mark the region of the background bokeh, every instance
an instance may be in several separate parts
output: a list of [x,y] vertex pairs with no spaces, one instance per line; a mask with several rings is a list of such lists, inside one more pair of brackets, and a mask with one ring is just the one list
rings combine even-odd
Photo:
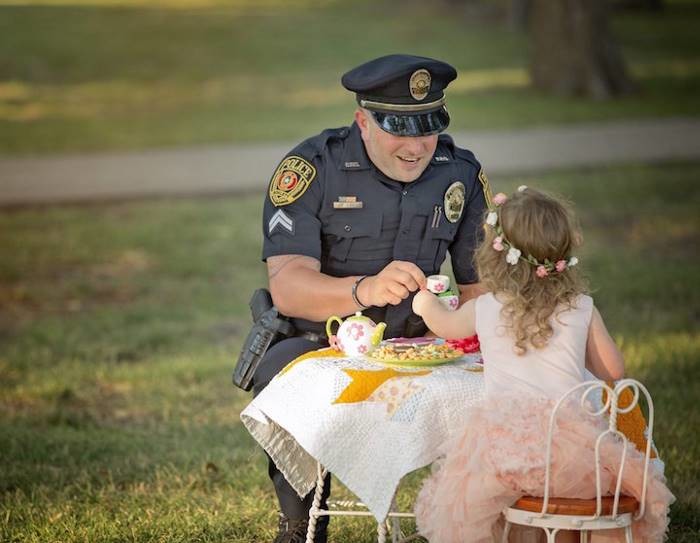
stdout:
[[695,1],[667,1],[664,11],[625,8],[614,10],[610,25],[631,73],[641,86],[638,93],[620,100],[602,101],[548,96],[529,89],[528,69],[532,41],[527,31],[514,29],[508,22],[508,0],[495,1],[339,0],[180,0],[101,0],[20,2],[0,0],[0,150],[15,152],[144,147],[179,144],[301,138],[327,127],[346,124],[353,99],[338,83],[340,75],[349,68],[380,54],[404,51],[442,58],[458,68],[460,77],[448,88],[455,129],[500,128],[661,115],[698,115],[700,83],[700,38],[697,32],[700,8]]

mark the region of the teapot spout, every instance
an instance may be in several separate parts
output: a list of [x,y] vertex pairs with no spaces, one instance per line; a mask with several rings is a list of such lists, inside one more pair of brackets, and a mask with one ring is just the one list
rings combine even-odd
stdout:
[[383,335],[387,325],[383,322],[377,323],[377,325],[372,335],[371,341],[372,345],[376,347],[383,339]]

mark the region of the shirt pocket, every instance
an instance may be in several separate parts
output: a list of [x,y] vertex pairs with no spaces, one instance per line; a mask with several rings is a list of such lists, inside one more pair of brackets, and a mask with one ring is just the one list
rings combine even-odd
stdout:
[[421,259],[432,263],[433,270],[438,271],[441,265],[445,259],[448,247],[454,239],[456,234],[458,225],[447,221],[443,214],[439,223],[436,227],[428,226],[421,245],[420,256]]
[[343,262],[349,260],[375,260],[377,248],[381,234],[382,222],[382,216],[377,213],[338,213],[325,228],[325,241],[327,245],[327,253],[331,259]]

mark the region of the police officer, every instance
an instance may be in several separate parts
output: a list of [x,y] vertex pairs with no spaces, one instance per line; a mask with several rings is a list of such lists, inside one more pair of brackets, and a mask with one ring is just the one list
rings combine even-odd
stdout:
[[[343,87],[355,93],[358,106],[352,126],[326,130],[300,144],[284,157],[272,177],[265,201],[263,219],[263,260],[267,262],[271,295],[277,310],[291,318],[296,336],[279,342],[268,350],[253,377],[253,390],[257,395],[286,364],[303,353],[327,345],[323,324],[328,317],[361,311],[375,321],[387,322],[386,337],[423,335],[427,329],[411,310],[412,294],[425,285],[427,275],[438,273],[448,251],[462,302],[478,294],[477,278],[471,256],[478,242],[484,213],[490,195],[487,179],[472,152],[456,147],[448,135],[438,135],[450,124],[443,91],[456,76],[455,68],[444,62],[410,55],[388,55],[363,64],[342,76]],[[304,542],[313,491],[302,500],[270,459],[269,470],[281,507],[280,531],[274,543]],[[327,517],[320,517],[315,542],[326,542]],[[331,485],[325,485],[324,503]]]

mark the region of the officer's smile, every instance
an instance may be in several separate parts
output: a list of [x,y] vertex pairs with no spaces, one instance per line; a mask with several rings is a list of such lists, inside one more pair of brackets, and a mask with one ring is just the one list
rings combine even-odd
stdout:
[[413,173],[424,169],[428,162],[424,157],[409,156],[401,155],[395,155],[398,160],[398,168],[405,172],[409,172]]
[[421,170],[425,168],[429,160],[424,156],[416,156],[398,155],[394,155],[398,160],[400,168],[404,171],[409,172],[413,172],[417,170]]

